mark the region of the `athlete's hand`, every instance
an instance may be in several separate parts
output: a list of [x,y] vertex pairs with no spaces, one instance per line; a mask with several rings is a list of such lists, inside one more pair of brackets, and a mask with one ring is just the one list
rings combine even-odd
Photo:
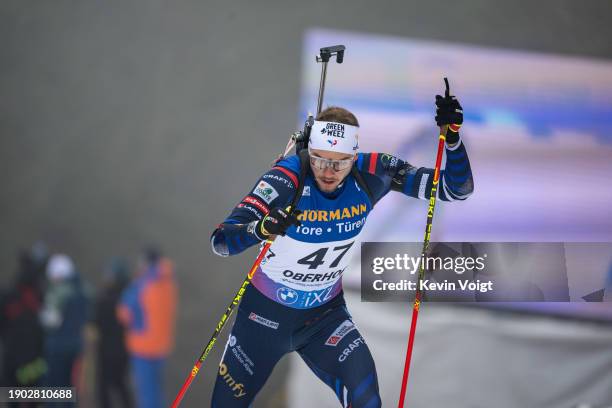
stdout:
[[456,97],[451,95],[443,98],[441,95],[436,95],[436,99],[435,103],[437,108],[435,119],[438,126],[451,125],[461,125],[463,122],[463,111],[461,106]]
[[257,223],[256,228],[257,234],[265,239],[266,239],[273,235],[280,235],[284,236],[287,229],[293,225],[299,226],[302,223],[296,217],[302,212],[299,210],[295,210],[290,213],[286,210],[279,207],[275,207],[261,220]]
[[456,97],[451,95],[444,97],[440,95],[436,95],[436,99],[435,103],[437,108],[435,118],[437,125],[441,127],[445,125],[449,125],[448,131],[446,137],[446,142],[450,145],[456,144],[459,139],[458,131],[463,122],[463,111],[461,106]]

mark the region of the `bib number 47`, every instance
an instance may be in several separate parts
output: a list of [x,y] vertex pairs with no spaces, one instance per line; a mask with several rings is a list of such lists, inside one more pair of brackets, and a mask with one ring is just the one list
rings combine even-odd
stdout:
[[[297,264],[308,265],[308,269],[316,269],[321,265],[325,263],[324,259],[330,249],[329,247],[318,249],[318,250],[298,260]],[[335,247],[332,249],[332,253],[335,252],[339,252],[335,258],[329,266],[329,268],[335,268],[354,243],[353,241],[346,245]]]

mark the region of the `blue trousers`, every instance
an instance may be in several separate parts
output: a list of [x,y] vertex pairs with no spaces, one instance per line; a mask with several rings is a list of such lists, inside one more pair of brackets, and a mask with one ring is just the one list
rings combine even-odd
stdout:
[[240,306],[219,367],[212,399],[212,408],[249,407],[282,356],[296,350],[317,377],[330,387],[343,407],[358,408],[381,408],[375,365],[365,341],[353,323],[345,305],[342,293],[328,303],[312,309],[293,309],[270,300],[251,285],[247,289]]
[[131,366],[134,383],[136,391],[136,400],[138,408],[161,408],[167,406],[163,390],[163,370],[165,363],[165,358],[145,358],[132,355],[131,360]]

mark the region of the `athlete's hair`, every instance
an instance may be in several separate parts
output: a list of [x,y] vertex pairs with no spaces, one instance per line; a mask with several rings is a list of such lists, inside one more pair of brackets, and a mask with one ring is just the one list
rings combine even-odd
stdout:
[[346,124],[346,125],[359,126],[358,120],[354,114],[346,109],[341,107],[335,106],[329,106],[323,110],[317,115],[316,120],[334,122]]

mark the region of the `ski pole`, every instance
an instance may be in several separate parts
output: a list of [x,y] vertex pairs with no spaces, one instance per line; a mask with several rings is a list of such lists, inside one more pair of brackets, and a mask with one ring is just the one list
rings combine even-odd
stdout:
[[[421,300],[420,282],[423,280],[425,271],[423,263],[421,261],[418,274],[418,279],[412,311],[412,316],[405,362],[399,399],[398,408],[404,408],[405,396],[415,335],[418,316]],[[438,146],[433,179],[433,183],[430,196],[422,253],[422,258],[424,259],[429,246],[433,219],[436,201],[441,164],[444,148],[448,125],[440,126],[440,132],[438,142]],[[445,93],[446,98],[450,95],[448,79],[444,78],[446,88]]]
[[184,382],[184,383],[174,400],[171,406],[173,408],[178,407],[190,385],[198,373],[200,368],[217,341],[218,337],[232,313],[236,305],[238,305],[247,287],[250,283],[252,278],[273,241],[273,239],[268,239],[259,254],[241,286],[219,321],[214,331],[212,336],[207,345]]

